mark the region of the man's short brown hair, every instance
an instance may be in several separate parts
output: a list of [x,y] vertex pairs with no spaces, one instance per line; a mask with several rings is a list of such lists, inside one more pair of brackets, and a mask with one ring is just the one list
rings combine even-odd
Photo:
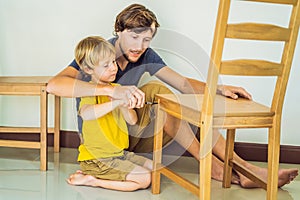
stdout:
[[149,29],[151,30],[151,26],[154,22],[155,28],[153,35],[155,35],[157,28],[160,26],[154,13],[148,9],[144,6],[139,4],[133,4],[127,7],[117,15],[115,23],[115,33],[124,31],[126,29],[132,30],[137,33],[140,33]]

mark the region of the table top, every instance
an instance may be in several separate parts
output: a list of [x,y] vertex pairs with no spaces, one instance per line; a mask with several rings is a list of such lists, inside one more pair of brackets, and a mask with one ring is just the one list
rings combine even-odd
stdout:
[[47,85],[48,81],[53,77],[51,76],[0,76],[0,84],[3,85]]

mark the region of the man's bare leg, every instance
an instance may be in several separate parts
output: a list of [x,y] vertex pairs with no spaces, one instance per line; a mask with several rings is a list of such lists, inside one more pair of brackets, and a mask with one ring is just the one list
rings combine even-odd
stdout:
[[[298,177],[298,169],[294,168],[292,169],[279,169],[278,174],[278,187],[282,187],[282,186],[291,182],[297,175]],[[218,131],[219,130],[214,130],[215,138],[218,138],[216,143],[213,147],[213,153],[222,161],[224,161],[225,153],[226,141]],[[264,179],[267,180],[267,174],[268,170],[266,168],[262,168],[254,165],[244,160],[240,157],[234,152],[234,159],[239,163],[248,169],[249,169]],[[240,183],[242,187],[249,188],[260,187],[260,186],[244,176],[239,173],[238,174],[240,178]]]
[[[199,161],[199,153],[200,149],[199,142],[192,131],[188,123],[184,121],[180,120],[168,115],[164,127],[164,131],[173,138],[183,147],[190,153]],[[223,169],[224,165],[223,163],[225,155],[225,149],[226,145],[225,140],[218,130],[214,130],[213,134],[214,142],[213,148],[212,171],[212,178],[216,180],[223,181]],[[278,187],[281,187],[286,184],[290,183],[298,174],[298,169],[280,169],[278,173]],[[267,178],[267,169],[256,166],[246,161],[241,158],[234,152],[234,159],[245,167],[251,170],[263,178]],[[244,176],[238,173],[240,180],[236,178],[232,177],[232,183],[240,183],[242,187],[251,188],[260,186],[258,185]]]
[[[169,115],[168,115],[166,119],[166,122],[164,126],[164,130],[167,134],[173,138],[195,158],[199,161],[200,159],[199,155],[200,149],[199,141],[198,140],[195,136],[190,126],[186,121],[180,120]],[[223,163],[218,158],[213,155],[212,160],[212,170],[211,174],[212,178],[216,180],[221,181],[223,180]],[[239,178],[233,175],[232,179],[232,183],[237,184],[239,184]]]

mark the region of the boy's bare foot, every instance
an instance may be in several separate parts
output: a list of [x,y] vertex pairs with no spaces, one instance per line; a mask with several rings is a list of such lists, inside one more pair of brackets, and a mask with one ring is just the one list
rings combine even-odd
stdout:
[[[278,173],[278,187],[281,187],[289,183],[294,180],[295,177],[298,176],[298,169],[280,169]],[[261,186],[252,181],[246,177],[242,175],[238,175],[240,176],[240,183],[242,187],[247,188],[256,188]],[[267,169],[265,168],[260,168],[255,171],[256,174],[260,176],[263,180],[267,180]]]
[[70,175],[70,177],[66,180],[69,184],[74,185],[82,185],[91,186],[95,186],[94,183],[98,180],[94,177],[90,175],[86,175],[82,174],[82,172],[78,170],[77,172],[76,170],[76,173]]

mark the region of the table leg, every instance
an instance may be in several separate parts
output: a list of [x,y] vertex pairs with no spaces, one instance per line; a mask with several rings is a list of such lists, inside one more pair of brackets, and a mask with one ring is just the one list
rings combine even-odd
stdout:
[[61,102],[61,98],[59,96],[55,96],[55,108],[54,117],[55,115],[54,124],[54,152],[60,152],[60,118]]
[[47,131],[48,133],[47,126],[47,118],[48,112],[47,114],[48,101],[46,89],[45,85],[40,88],[40,170],[45,171],[46,171],[48,166],[47,165]]

